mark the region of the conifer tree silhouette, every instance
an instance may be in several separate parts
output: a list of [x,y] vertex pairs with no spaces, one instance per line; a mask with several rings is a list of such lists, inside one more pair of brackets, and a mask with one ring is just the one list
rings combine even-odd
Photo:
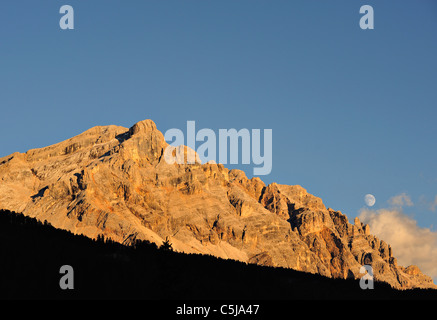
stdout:
[[166,239],[163,243],[160,248],[161,249],[165,251],[173,251],[172,245],[169,239],[168,238],[167,236]]

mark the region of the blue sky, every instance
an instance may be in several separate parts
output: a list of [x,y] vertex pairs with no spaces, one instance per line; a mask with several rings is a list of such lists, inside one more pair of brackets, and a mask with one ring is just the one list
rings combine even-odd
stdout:
[[[251,0],[105,1],[37,1],[5,0],[0,2],[0,128],[1,140],[0,156],[52,144],[69,138],[93,126],[113,124],[129,127],[143,119],[153,119],[162,133],[171,128],[185,129],[187,120],[195,120],[197,128],[250,128],[273,129],[273,171],[262,179],[267,183],[299,184],[322,199],[327,206],[342,211],[352,220],[365,205],[363,199],[366,193],[374,194],[377,201],[374,208],[386,208],[391,197],[406,193],[414,204],[402,209],[421,226],[437,230],[437,212],[430,210],[437,192],[436,106],[437,102],[437,3],[431,0],[413,1],[314,1]],[[59,29],[59,8],[66,3],[74,7],[75,13],[75,30]],[[364,4],[372,5],[375,13],[375,30],[361,30],[359,9]],[[241,167],[251,178],[252,166]]]

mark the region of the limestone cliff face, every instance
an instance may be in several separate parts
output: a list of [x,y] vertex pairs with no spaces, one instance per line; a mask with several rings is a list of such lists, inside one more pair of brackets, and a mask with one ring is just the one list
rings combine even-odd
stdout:
[[128,245],[135,239],[144,239],[160,244],[168,237],[176,250],[188,253],[200,253],[265,265],[286,267],[336,278],[361,278],[359,271],[363,263],[372,265],[376,279],[387,282],[396,288],[437,287],[416,266],[402,267],[398,265],[388,244],[370,234],[369,227],[356,219],[353,226],[341,212],[326,208],[321,199],[310,194],[303,187],[272,184],[267,186],[258,178],[248,179],[242,171],[226,169],[222,164],[167,164],[163,156],[167,143],[153,121],[145,119],[129,129],[116,126],[95,127],[73,138],[49,147],[14,154],[0,159],[0,208],[16,211],[49,222],[56,227],[94,238],[101,234]]

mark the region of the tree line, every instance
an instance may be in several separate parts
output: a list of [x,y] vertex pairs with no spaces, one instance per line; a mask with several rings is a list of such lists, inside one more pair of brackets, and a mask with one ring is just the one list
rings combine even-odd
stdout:
[[[45,221],[42,222],[19,213],[0,210],[0,299],[181,299],[373,299],[404,299],[437,298],[436,290],[416,290],[398,291],[383,283],[375,283],[375,290],[361,290],[357,280],[346,280],[332,279],[289,269],[258,266],[204,255],[178,253],[172,250],[171,242],[167,239],[159,246],[147,241],[135,241],[133,245],[127,246],[101,236],[94,239],[55,228]],[[60,287],[60,268],[67,265],[74,269],[74,290],[65,290]]]

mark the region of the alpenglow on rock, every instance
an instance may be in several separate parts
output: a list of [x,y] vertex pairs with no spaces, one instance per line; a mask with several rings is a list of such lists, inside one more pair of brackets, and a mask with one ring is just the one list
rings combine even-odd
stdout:
[[174,249],[181,252],[206,254],[269,266],[280,266],[336,278],[361,278],[360,267],[366,263],[372,266],[376,280],[387,282],[396,288],[436,288],[431,278],[423,274],[416,266],[402,267],[398,265],[389,245],[371,234],[368,226],[355,219],[354,225],[350,224],[346,216],[340,212],[325,207],[321,199],[310,194],[303,187],[275,184],[266,185],[258,178],[248,179],[241,170],[229,170],[220,164],[168,164],[162,157],[167,144],[151,119],[137,123],[129,129],[117,126],[94,127],[75,137],[51,146],[22,153],[16,153],[0,159],[0,208],[15,211],[50,223],[56,227],[93,238],[103,235],[121,243],[130,244],[136,239],[148,240],[159,245],[168,237]]

